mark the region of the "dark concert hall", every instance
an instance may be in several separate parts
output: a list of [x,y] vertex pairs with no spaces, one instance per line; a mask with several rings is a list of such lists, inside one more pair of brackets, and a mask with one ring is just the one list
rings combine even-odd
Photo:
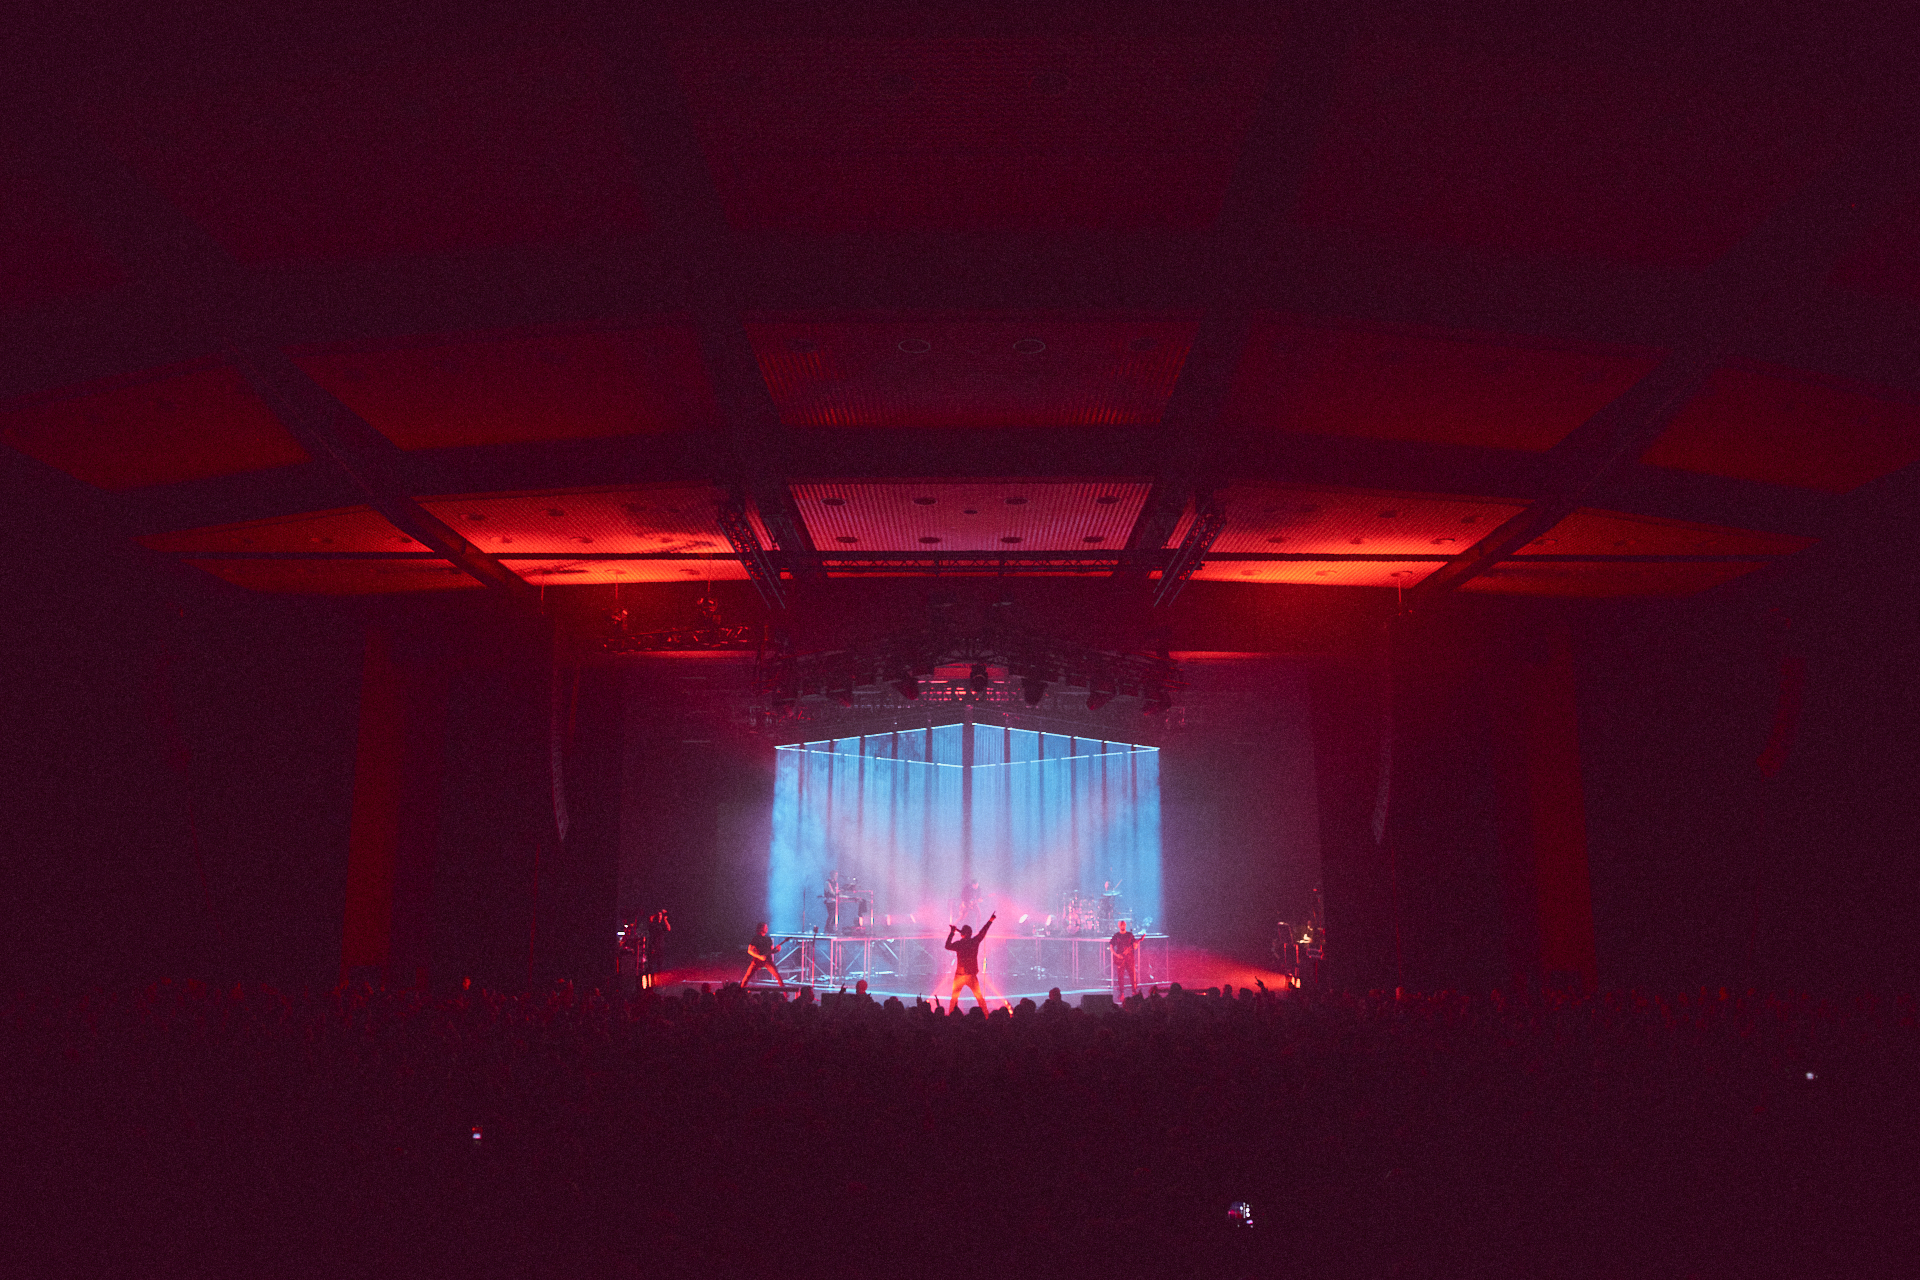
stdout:
[[1723,0],[619,0],[108,4],[16,11],[0,49],[0,490],[21,554],[0,635],[0,1095],[7,1271],[20,1276],[765,1276],[1845,1278],[1920,1274],[1920,10],[1904,0],[1758,6]]

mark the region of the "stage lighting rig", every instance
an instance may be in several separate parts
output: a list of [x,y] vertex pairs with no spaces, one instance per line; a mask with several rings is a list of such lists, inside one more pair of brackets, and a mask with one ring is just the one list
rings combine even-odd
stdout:
[[[1001,598],[980,609],[964,610],[945,597],[932,600],[925,628],[892,634],[835,651],[799,655],[782,646],[763,656],[760,668],[761,690],[773,707],[789,707],[796,698],[829,694],[845,705],[855,691],[892,689],[906,700],[924,701],[928,698],[986,700],[996,684],[994,668],[1001,668],[1018,686],[1027,707],[1038,707],[1051,684],[1089,689],[1087,709],[1095,712],[1117,696],[1140,697],[1150,713],[1165,713],[1182,685],[1178,665],[1164,649],[1157,653],[1100,650],[1019,627],[1011,603]],[[965,680],[929,691],[922,682],[941,667],[965,669]]]

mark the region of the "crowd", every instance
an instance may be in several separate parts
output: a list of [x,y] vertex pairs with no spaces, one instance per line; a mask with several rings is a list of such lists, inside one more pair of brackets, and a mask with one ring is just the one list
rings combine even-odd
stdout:
[[1391,1275],[1670,1276],[1869,1274],[1912,1258],[1920,1036],[1911,999],[1832,1001],[1726,993],[1526,997],[1173,990],[1097,1012],[1053,1001],[958,1015],[850,994],[790,1000],[726,989],[614,999],[589,991],[444,996],[349,987],[321,994],[163,983],[140,991],[18,995],[4,1003],[6,1132],[17,1274],[736,1275],[889,1275],[991,1265],[1040,1276]]

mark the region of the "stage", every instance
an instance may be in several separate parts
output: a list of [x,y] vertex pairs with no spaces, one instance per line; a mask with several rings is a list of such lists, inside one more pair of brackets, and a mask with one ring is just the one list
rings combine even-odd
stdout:
[[[955,964],[952,952],[945,950],[946,932],[937,934],[833,935],[812,932],[772,934],[780,949],[775,964],[789,985],[806,985],[828,992],[866,980],[874,997],[947,997]],[[994,1000],[1042,999],[1056,986],[1067,996],[1112,991],[1112,958],[1108,936],[1060,936],[1004,935],[997,931],[987,934],[980,951],[981,985]],[[1143,988],[1174,982],[1168,934],[1141,933],[1136,974]]]

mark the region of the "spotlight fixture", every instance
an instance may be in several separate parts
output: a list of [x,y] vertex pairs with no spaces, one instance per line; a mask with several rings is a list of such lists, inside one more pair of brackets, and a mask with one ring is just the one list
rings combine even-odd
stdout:
[[985,663],[976,662],[971,665],[967,683],[970,689],[976,694],[983,694],[992,682]]
[[1044,697],[1047,687],[1047,681],[1034,677],[1025,677],[1022,681],[1022,689],[1024,702],[1030,707],[1038,705]]
[[897,682],[894,686],[901,696],[908,700],[915,700],[919,697],[920,689],[917,679],[910,674],[908,677]]
[[1086,703],[1088,711],[1098,711],[1115,697],[1114,692],[1107,690],[1094,690],[1089,693]]

